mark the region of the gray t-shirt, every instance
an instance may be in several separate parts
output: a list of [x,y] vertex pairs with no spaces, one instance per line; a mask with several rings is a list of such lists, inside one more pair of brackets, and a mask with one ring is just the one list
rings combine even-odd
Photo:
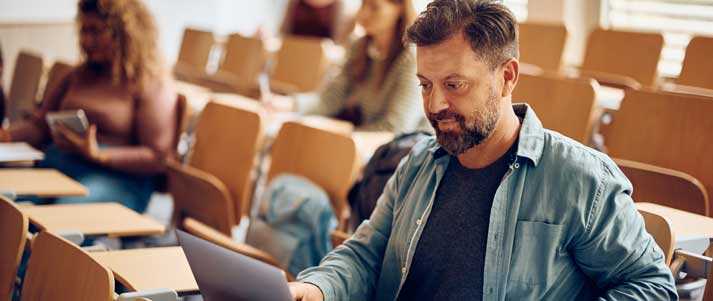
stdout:
[[425,227],[416,248],[407,278],[399,294],[398,300],[481,300],[483,291],[483,274],[491,207],[495,194],[504,175],[515,158],[517,146],[517,140],[507,153],[491,165],[480,169],[469,169],[461,165],[456,157],[451,157],[446,171],[437,190],[433,206]]

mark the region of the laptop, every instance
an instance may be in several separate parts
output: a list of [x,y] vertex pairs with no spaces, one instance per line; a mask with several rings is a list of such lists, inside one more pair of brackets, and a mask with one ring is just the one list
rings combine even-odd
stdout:
[[178,241],[183,249],[203,297],[204,301],[261,300],[279,301],[283,300],[288,301],[292,300],[291,294],[288,288],[284,271],[270,265],[227,249],[182,231],[176,230]]

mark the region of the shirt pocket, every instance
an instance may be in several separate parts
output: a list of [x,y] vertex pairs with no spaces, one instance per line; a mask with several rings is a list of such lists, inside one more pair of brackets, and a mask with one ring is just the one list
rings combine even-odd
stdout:
[[562,246],[562,240],[564,229],[563,225],[529,221],[518,221],[516,227],[513,245],[509,276],[509,282],[518,286],[538,286],[547,284],[551,284],[566,264],[564,262],[567,255]]

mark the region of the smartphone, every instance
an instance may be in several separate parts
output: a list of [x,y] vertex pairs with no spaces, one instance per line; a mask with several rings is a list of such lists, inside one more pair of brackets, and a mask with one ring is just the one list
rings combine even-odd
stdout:
[[48,125],[53,132],[58,131],[58,127],[57,124],[61,124],[66,127],[75,132],[80,134],[84,134],[87,130],[89,126],[89,124],[84,111],[80,109],[78,110],[70,110],[51,112],[46,113],[46,120]]

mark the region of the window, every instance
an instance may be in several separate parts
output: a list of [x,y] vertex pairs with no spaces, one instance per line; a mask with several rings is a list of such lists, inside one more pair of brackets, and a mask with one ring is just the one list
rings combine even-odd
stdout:
[[677,77],[680,71],[686,47],[691,38],[695,35],[713,35],[713,0],[603,0],[602,24],[615,28],[662,32],[664,36],[665,42],[661,60],[658,68],[661,76],[670,77]]

